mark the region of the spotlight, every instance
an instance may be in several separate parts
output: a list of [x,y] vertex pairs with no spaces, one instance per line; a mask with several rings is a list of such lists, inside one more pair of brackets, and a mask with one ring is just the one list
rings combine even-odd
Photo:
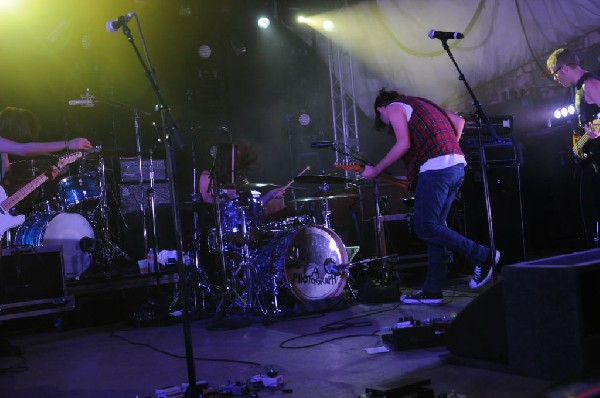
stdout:
[[310,124],[311,120],[311,119],[310,115],[304,112],[298,116],[298,121],[301,126],[306,126]]
[[564,107],[560,109],[560,114],[561,112],[562,117],[566,117],[568,114],[567,108],[565,107]]
[[333,22],[330,20],[325,20],[322,25],[324,30],[329,32],[334,30],[335,26]]
[[268,28],[270,26],[270,22],[269,18],[265,17],[260,17],[257,22],[259,28],[264,29]]
[[205,59],[210,57],[212,53],[212,50],[210,46],[208,45],[200,45],[198,49],[198,54],[200,57]]
[[575,113],[575,109],[573,105],[569,105],[567,108],[568,113],[571,115],[573,115]]
[[303,23],[308,24],[310,20],[310,19],[302,15],[299,15],[297,18],[297,22],[302,24]]
[[554,112],[554,116],[556,119],[560,119],[561,117],[561,113],[559,109],[556,109]]

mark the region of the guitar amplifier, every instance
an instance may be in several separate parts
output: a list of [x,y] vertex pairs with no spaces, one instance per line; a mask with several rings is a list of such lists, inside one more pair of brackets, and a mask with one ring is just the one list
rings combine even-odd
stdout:
[[[122,213],[128,213],[140,210],[140,206],[142,203],[145,208],[149,208],[148,197],[148,189],[150,188],[150,184],[144,184],[142,185],[130,183],[119,184],[120,190],[120,208]],[[169,189],[169,184],[166,182],[158,182],[154,184],[154,191],[155,205],[171,203]]]
[[[511,137],[500,137],[496,140],[489,136],[487,137],[482,137],[482,143],[484,150],[486,160],[490,162],[518,162],[516,150],[514,143]],[[461,138],[460,145],[462,150],[468,163],[480,161],[479,137],[475,136],[464,136]]]
[[[134,157],[120,158],[121,182],[140,182],[140,169],[138,159]],[[152,159],[152,165],[154,173],[154,180],[159,181],[167,180],[165,160],[163,159]],[[150,181],[150,160],[142,160],[142,167],[143,181]]]
[[[512,134],[514,123],[514,117],[511,115],[499,115],[497,116],[489,116],[490,122],[498,136],[506,136]],[[465,122],[465,126],[463,130],[463,136],[478,136],[477,123],[475,118],[471,115],[464,116]],[[491,136],[488,127],[482,121],[482,136]]]

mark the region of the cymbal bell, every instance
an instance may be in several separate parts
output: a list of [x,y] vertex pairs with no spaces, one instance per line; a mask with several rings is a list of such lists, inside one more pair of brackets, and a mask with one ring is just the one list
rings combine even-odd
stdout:
[[289,201],[293,203],[296,202],[303,202],[321,200],[328,200],[342,198],[355,197],[358,195],[356,194],[335,194],[337,195],[319,196],[309,197],[299,198],[292,200]]
[[339,184],[348,183],[352,181],[352,179],[344,177],[332,175],[301,175],[303,176],[298,176],[294,178],[294,182],[298,183],[315,184]]

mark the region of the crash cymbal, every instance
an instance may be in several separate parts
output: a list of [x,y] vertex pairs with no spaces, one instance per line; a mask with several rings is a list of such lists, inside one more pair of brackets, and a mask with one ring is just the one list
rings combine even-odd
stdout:
[[309,201],[324,200],[328,200],[342,198],[355,197],[358,195],[354,194],[335,194],[337,195],[320,196],[308,197],[293,199],[295,200],[290,200],[290,202],[304,202]]
[[278,185],[270,183],[244,183],[232,184],[228,183],[230,184],[222,184],[221,183],[220,188],[225,189],[248,190],[263,188],[268,187],[274,187],[278,186]]
[[337,184],[348,183],[352,181],[352,179],[344,177],[337,176],[331,175],[303,175],[294,178],[294,182],[298,183],[315,184]]

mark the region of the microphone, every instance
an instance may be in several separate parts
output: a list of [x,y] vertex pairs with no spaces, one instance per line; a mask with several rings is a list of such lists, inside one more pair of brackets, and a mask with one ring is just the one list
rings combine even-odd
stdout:
[[324,260],[324,268],[325,272],[335,276],[339,276],[343,273],[342,272],[344,269],[343,265],[338,265],[332,258],[328,258]]
[[136,15],[134,12],[130,12],[130,13],[120,16],[115,20],[109,20],[106,25],[106,28],[108,32],[114,33],[116,32]]
[[428,34],[428,35],[430,39],[434,39],[436,38],[440,40],[457,39],[462,39],[464,38],[464,34],[457,32],[449,32],[437,31],[433,29],[431,29]]
[[80,99],[78,100],[69,100],[68,103],[69,105],[74,106],[93,107],[95,106],[94,101],[91,99]]
[[333,146],[334,142],[330,141],[318,141],[311,143],[311,147],[314,148],[324,148]]

